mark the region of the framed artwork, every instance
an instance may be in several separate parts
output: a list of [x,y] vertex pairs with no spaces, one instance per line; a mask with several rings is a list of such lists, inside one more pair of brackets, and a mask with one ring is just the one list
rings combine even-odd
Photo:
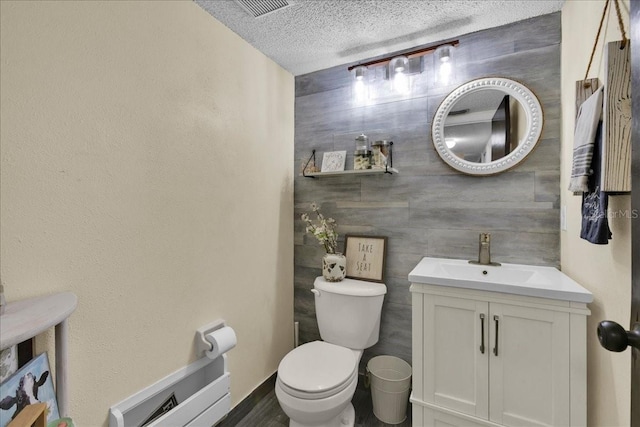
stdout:
[[47,406],[47,422],[51,422],[60,418],[58,410],[57,402],[50,371],[47,353],[42,353],[21,368],[12,376],[0,385],[0,427],[6,427],[28,404],[37,403],[45,403]]
[[0,383],[4,382],[8,378],[16,372],[18,368],[18,363],[17,346],[13,346],[0,351]]
[[333,152],[325,152],[323,156],[323,160],[321,168],[321,172],[325,172],[344,171],[345,164],[346,158],[346,151],[335,151]]
[[375,236],[367,236],[345,235],[345,254],[347,263],[346,274],[347,278],[377,282],[383,282],[385,265],[387,237]]

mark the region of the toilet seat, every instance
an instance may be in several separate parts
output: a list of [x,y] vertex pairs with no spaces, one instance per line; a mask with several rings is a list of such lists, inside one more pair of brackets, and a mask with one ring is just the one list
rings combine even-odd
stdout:
[[334,395],[347,388],[353,381],[357,381],[357,358],[353,351],[347,348],[321,341],[315,341],[300,346],[288,353],[282,360],[278,368],[278,382],[286,393],[299,398],[312,400],[325,398]]

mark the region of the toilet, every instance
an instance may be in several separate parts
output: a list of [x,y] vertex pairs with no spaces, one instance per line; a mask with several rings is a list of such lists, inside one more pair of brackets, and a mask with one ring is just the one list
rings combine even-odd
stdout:
[[355,421],[355,411],[351,403],[358,381],[358,365],[364,349],[373,346],[378,340],[382,305],[386,288],[385,284],[348,279],[337,282],[327,282],[323,277],[317,277],[314,282],[313,292],[315,300],[316,316],[322,341],[315,341],[301,345],[287,354],[279,364],[275,388],[276,396],[283,410],[290,418],[290,427],[342,427],[353,426]]

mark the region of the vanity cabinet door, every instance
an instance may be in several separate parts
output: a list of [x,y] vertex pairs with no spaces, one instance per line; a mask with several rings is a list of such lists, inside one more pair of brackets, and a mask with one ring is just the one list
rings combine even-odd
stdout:
[[423,401],[441,406],[488,420],[489,389],[488,374],[489,339],[488,330],[489,303],[470,299],[425,294],[423,302],[424,306],[423,329],[423,352],[424,356],[423,377]]
[[569,314],[536,308],[494,303],[490,303],[490,333],[491,337],[489,354],[490,390],[490,421],[507,426],[570,426],[570,333]]
[[423,427],[427,426],[434,427],[486,427],[486,424],[482,423],[477,423],[466,418],[430,408],[424,407],[417,407],[416,410],[422,412],[423,420],[421,424],[416,424],[414,417],[413,427]]

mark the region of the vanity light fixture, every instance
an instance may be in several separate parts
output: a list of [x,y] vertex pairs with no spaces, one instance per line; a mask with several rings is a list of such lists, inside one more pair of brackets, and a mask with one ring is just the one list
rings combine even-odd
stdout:
[[392,59],[389,64],[389,75],[394,91],[401,94],[408,94],[410,91],[409,68],[409,59],[405,56],[399,56]]
[[[395,90],[406,94],[409,90],[409,74],[414,74],[418,72],[422,72],[422,68],[419,70],[412,70],[410,66],[411,59],[421,57],[429,53],[438,52],[438,55],[434,55],[439,64],[449,64],[442,66],[437,66],[438,73],[444,73],[450,78],[453,72],[453,55],[454,47],[459,44],[459,40],[452,40],[428,47],[402,53],[401,54],[382,58],[359,64],[348,67],[348,71],[355,70],[355,76],[356,82],[361,81],[366,82],[366,72],[370,67],[389,66],[388,73],[388,78],[390,79]],[[442,81],[442,77],[438,80]]]
[[368,98],[368,87],[366,79],[367,79],[368,69],[364,66],[359,66],[354,69],[355,80],[354,90],[355,100],[360,103],[366,102]]
[[447,84],[452,80],[454,69],[454,55],[455,47],[452,45],[442,45],[436,49],[434,56],[434,61],[435,77],[436,83]]

